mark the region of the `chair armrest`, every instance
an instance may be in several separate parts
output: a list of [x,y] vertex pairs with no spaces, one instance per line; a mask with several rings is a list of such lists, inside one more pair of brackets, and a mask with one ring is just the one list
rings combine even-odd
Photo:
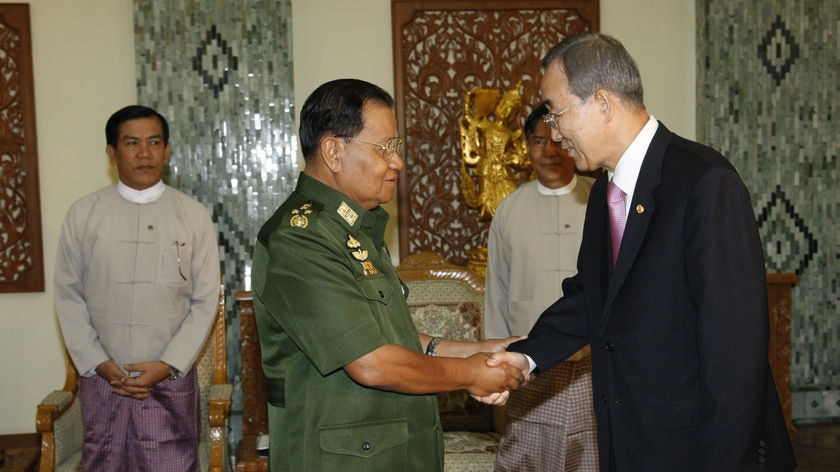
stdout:
[[46,396],[42,402],[37,406],[36,419],[36,430],[41,435],[39,471],[51,471],[68,458],[81,451],[83,439],[83,430],[80,406],[71,392],[64,390],[55,390]]
[[73,393],[63,390],[54,390],[46,396],[39,405],[39,409],[43,406],[47,407],[54,406],[59,413],[65,410],[74,397]]
[[209,398],[209,423],[211,427],[220,427],[226,425],[229,416],[231,399],[233,387],[231,384],[215,384],[210,387]]

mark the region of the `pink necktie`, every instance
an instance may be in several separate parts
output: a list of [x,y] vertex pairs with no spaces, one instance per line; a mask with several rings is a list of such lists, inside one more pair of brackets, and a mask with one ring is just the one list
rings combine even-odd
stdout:
[[626,220],[625,197],[625,193],[612,181],[608,181],[607,198],[610,222],[610,230],[612,245],[612,262],[614,268],[616,262],[620,247]]

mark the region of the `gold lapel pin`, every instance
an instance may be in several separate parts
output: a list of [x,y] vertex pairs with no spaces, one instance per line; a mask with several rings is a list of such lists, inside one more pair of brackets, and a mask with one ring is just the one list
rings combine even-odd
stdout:
[[643,205],[639,204],[636,206],[636,210],[637,214],[641,214],[644,213],[645,209],[644,209]]

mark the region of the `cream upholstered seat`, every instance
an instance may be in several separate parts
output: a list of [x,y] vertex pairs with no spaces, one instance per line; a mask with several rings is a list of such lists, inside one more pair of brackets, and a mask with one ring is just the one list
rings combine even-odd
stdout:
[[[483,340],[484,280],[464,267],[449,263],[440,256],[430,252],[419,252],[406,257],[397,268],[399,274],[409,289],[408,304],[418,331],[434,336],[467,341]],[[492,471],[501,436],[494,428],[493,409],[472,399],[466,391],[438,394],[441,422],[444,430],[445,460],[445,472],[468,471]]]
[[[196,361],[196,365],[201,399],[201,432],[199,448],[200,467],[202,471],[221,472],[229,470],[228,451],[228,424],[232,386],[227,383],[226,364],[225,311],[224,295],[222,287],[216,315],[212,330]],[[37,407],[36,428],[41,437],[39,472],[67,472],[80,470],[83,430],[80,403],[77,399],[78,373],[65,351],[65,384],[63,388],[49,393]]]

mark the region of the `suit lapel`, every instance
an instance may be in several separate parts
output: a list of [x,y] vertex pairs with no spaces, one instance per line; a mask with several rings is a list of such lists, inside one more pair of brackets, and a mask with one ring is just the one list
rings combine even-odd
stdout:
[[[602,318],[600,326],[602,331],[612,311],[611,306],[617,294],[634,264],[643,242],[656,208],[656,201],[653,194],[655,190],[660,184],[663,159],[672,134],[663,124],[659,123],[657,130],[645,155],[636,185],[622,240],[622,246],[613,272],[609,280]],[[609,252],[608,244],[603,251]],[[605,200],[602,205],[606,206]]]

